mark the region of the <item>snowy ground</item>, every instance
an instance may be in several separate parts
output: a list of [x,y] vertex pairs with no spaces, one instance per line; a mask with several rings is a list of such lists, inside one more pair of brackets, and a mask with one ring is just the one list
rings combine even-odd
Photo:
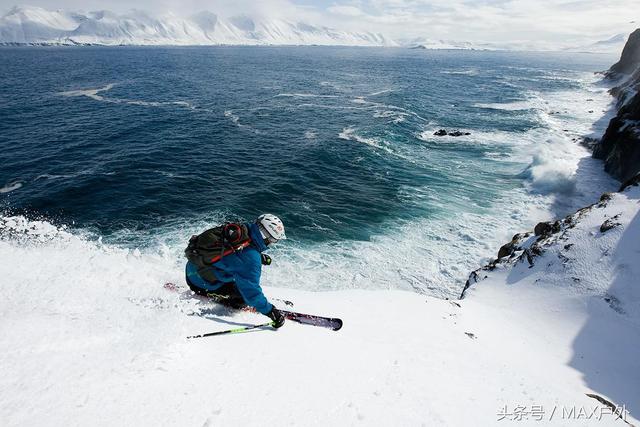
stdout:
[[[576,226],[563,232],[530,269],[527,262],[499,268],[469,290],[464,301],[446,301],[402,291],[344,291],[319,293],[267,288],[267,295],[295,300],[296,310],[341,317],[346,325],[338,332],[289,323],[280,330],[258,330],[251,333],[187,340],[185,336],[265,321],[263,316],[210,307],[210,316],[188,315],[203,310],[199,302],[162,289],[164,280],[180,280],[179,271],[162,260],[94,243],[44,223],[4,218],[1,226],[5,239],[0,241],[0,294],[0,423],[5,426],[166,425],[208,426],[219,425],[473,425],[538,424],[538,416],[557,425],[626,425],[587,393],[594,393],[628,409],[627,421],[637,425],[640,414],[640,288],[636,285],[640,272],[640,188],[634,187],[603,205],[584,212]],[[605,219],[618,215],[619,226],[602,233],[598,230]],[[513,421],[518,405],[528,412],[528,421]]]

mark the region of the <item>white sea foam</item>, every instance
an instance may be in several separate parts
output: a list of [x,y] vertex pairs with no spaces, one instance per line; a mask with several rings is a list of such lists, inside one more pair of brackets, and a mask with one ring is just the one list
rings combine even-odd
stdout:
[[225,110],[224,112],[224,116],[230,119],[234,124],[239,125],[239,116],[236,114],[234,114],[233,110]]
[[88,97],[95,100],[99,101],[103,101],[106,99],[102,96],[99,93],[111,90],[114,87],[115,83],[110,83],[105,86],[100,88],[87,89],[75,90],[60,92],[60,95],[68,97],[82,97],[80,96]]
[[16,190],[22,187],[23,186],[22,182],[18,181],[14,181],[5,185],[4,187],[0,188],[0,194],[8,193]]
[[340,132],[338,136],[340,139],[354,141],[368,145],[377,149],[383,150],[391,154],[397,154],[392,150],[383,142],[380,139],[371,137],[364,137],[358,134],[355,127],[350,126],[345,128]]
[[466,69],[446,70],[442,70],[441,73],[444,74],[455,75],[474,76],[479,75],[479,70],[478,70],[474,68],[469,68],[471,69]]
[[[573,81],[580,81],[581,87],[576,90],[549,92],[527,92],[528,100],[499,104],[490,104],[492,109],[507,110],[527,110],[533,113],[540,126],[525,132],[480,132],[472,130],[469,136],[452,137],[448,136],[439,137],[432,134],[442,126],[431,124],[415,135],[418,139],[435,144],[465,144],[485,147],[489,150],[485,157],[490,161],[523,165],[522,174],[527,192],[522,193],[523,200],[534,198],[540,200],[540,207],[547,207],[541,211],[536,209],[538,217],[552,217],[565,214],[572,210],[593,202],[602,191],[614,191],[619,184],[603,172],[601,162],[592,158],[590,152],[579,143],[582,136],[598,137],[602,135],[613,110],[612,100],[607,91],[607,87],[598,83],[598,78],[589,73],[575,75]],[[485,109],[490,105],[475,105]]]
[[92,168],[80,170],[72,173],[64,174],[47,173],[38,175],[34,180],[35,181],[42,180],[69,179],[87,175],[96,175],[111,176],[116,174],[116,171],[104,172],[99,172],[97,167],[92,167]]
[[384,89],[382,90],[376,91],[367,95],[371,97],[376,96],[387,93],[392,92],[395,90],[393,89]]
[[245,124],[240,121],[240,116],[233,110],[224,110],[224,116],[230,120],[234,125],[238,127],[253,133],[259,135],[263,134],[263,132],[249,125]]
[[274,96],[275,97],[284,97],[305,98],[338,98],[341,96],[335,95],[316,94],[312,93],[280,93]]
[[478,103],[473,105],[474,107],[479,108],[510,111],[527,110],[535,108],[532,104],[530,100],[528,101],[519,101],[504,103]]
[[111,83],[103,87],[99,88],[75,90],[60,92],[59,94],[66,97],[87,97],[94,100],[104,102],[115,104],[123,104],[150,107],[160,107],[173,105],[186,108],[196,111],[196,107],[187,101],[150,101],[119,98],[110,98],[99,94],[110,90],[117,84]]
[[405,121],[408,116],[410,116],[410,113],[394,110],[376,110],[373,116],[376,118],[381,118],[390,119],[390,122],[395,123],[400,123]]

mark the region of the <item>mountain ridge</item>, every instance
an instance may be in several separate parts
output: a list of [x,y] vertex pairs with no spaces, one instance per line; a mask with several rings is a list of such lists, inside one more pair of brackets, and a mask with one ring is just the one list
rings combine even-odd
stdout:
[[505,50],[587,52],[602,53],[619,51],[624,43],[624,34],[602,35],[603,39],[595,41],[597,37],[592,35],[591,40],[580,45],[567,43],[556,45],[515,40],[499,42],[475,41],[422,37],[407,37],[393,38],[381,32],[344,30],[302,21],[241,14],[223,17],[207,9],[184,17],[169,13],[155,15],[136,9],[120,14],[108,10],[80,11],[51,10],[32,6],[14,6],[0,18],[0,45],[100,45],[111,46],[124,45],[187,46],[244,45],[301,45],[398,47],[431,50]]
[[305,22],[251,17],[246,14],[223,18],[211,12],[202,11],[185,18],[171,14],[155,17],[143,11],[136,10],[123,14],[117,14],[106,10],[87,12],[68,12],[60,10],[53,11],[37,7],[15,7],[0,18],[0,44],[40,45],[315,45],[384,46],[397,46],[394,41],[379,33],[344,31],[324,26],[317,26]]

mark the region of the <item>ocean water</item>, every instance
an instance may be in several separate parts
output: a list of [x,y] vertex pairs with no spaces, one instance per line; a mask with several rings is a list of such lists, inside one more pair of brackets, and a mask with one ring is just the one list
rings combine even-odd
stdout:
[[[59,280],[78,281],[71,271],[64,275],[65,263],[82,259],[100,260],[94,274],[125,282],[128,270],[149,271],[149,280],[137,278],[137,286],[153,286],[182,277],[182,248],[190,235],[224,220],[248,220],[264,212],[276,213],[284,220],[289,239],[273,249],[274,264],[264,272],[264,285],[316,290],[400,288],[443,297],[457,297],[469,272],[490,258],[515,233],[531,228],[536,221],[566,214],[616,185],[575,139],[602,131],[612,101],[595,71],[603,70],[616,60],[612,55],[404,50],[396,48],[281,47],[115,48],[0,48],[0,255],[31,247],[35,253],[44,247],[56,249]],[[471,133],[460,137],[432,135],[441,128]],[[48,276],[34,259],[32,282]],[[123,255],[109,263],[114,252]]]

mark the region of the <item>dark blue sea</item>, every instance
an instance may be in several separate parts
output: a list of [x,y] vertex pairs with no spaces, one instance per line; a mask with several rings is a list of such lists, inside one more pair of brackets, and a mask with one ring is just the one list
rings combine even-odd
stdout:
[[[575,179],[585,169],[593,183],[599,176],[577,138],[596,131],[593,126],[609,107],[610,97],[594,72],[605,69],[616,59],[609,55],[472,51],[435,51],[392,48],[286,47],[209,47],[177,48],[133,47],[0,48],[0,230],[5,245],[18,245],[17,234],[46,227],[57,230],[94,243],[97,258],[103,250],[129,250],[143,257],[162,257],[167,271],[181,272],[183,246],[191,234],[224,220],[249,220],[266,211],[282,217],[289,239],[273,251],[275,263],[265,275],[264,285],[321,290],[352,288],[400,288],[444,296],[457,295],[469,271],[488,259],[513,234],[532,227],[536,220],[563,214],[593,194]],[[458,137],[433,135],[439,129],[469,133]],[[68,243],[53,240],[63,254]]]

